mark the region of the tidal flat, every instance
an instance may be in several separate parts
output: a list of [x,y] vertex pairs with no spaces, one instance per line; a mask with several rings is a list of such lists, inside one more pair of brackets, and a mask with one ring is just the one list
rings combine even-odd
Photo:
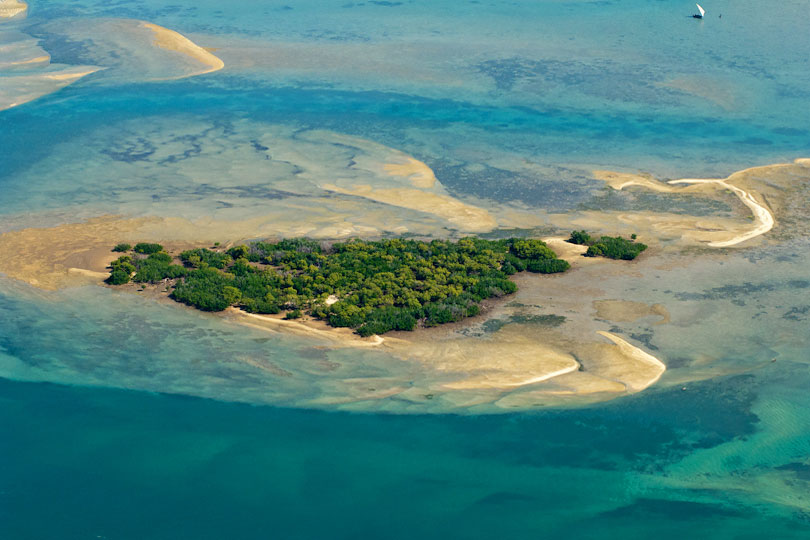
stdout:
[[[272,533],[286,538],[441,537],[626,537],[805,538],[810,514],[808,368],[810,148],[806,4],[793,0],[763,10],[754,1],[718,1],[701,21],[691,19],[692,5],[627,1],[407,2],[188,3],[0,0],[0,403],[0,536],[7,538],[253,538]],[[486,306],[481,315],[452,324],[364,339],[332,328],[230,312],[200,313],[165,298],[162,291],[119,290],[103,285],[118,242],[159,242],[173,250],[295,237],[323,240],[405,238],[457,240],[468,236],[541,238],[573,268],[559,275],[516,274],[517,292]],[[573,230],[637,238],[651,247],[632,262],[582,257],[583,248],[564,241]]]

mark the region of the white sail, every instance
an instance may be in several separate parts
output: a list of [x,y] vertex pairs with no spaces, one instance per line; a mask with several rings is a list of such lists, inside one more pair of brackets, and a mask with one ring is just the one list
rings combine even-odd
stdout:
[[700,13],[700,14],[702,18],[705,14],[705,10],[698,4],[696,4],[697,7]]

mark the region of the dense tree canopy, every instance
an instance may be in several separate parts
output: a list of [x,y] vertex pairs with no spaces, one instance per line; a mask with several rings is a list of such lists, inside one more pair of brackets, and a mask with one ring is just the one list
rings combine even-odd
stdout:
[[145,257],[124,255],[113,263],[109,283],[120,284],[130,280],[147,283],[176,278],[171,296],[176,300],[207,311],[218,311],[235,305],[249,312],[274,314],[284,311],[287,318],[299,318],[304,312],[333,326],[354,328],[361,335],[381,334],[391,330],[412,330],[419,324],[430,327],[479,314],[479,303],[486,298],[498,297],[515,292],[517,287],[507,276],[520,271],[551,273],[564,271],[570,266],[539,240],[529,239],[487,240],[466,237],[457,242],[441,240],[425,241],[398,239],[371,241],[351,240],[326,247],[310,239],[286,239],[276,243],[259,242],[232,247],[225,252],[206,249],[187,250],[178,255],[184,266],[172,264],[172,256],[159,249]]

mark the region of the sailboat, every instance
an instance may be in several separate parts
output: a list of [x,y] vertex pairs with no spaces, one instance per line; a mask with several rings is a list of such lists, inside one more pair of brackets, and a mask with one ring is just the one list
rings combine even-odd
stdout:
[[702,19],[703,18],[705,14],[705,10],[698,4],[696,4],[697,7],[699,11],[699,14],[693,14],[693,18],[700,19]]

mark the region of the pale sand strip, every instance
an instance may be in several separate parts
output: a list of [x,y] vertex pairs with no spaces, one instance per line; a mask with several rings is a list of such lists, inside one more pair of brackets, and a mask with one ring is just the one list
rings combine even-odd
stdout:
[[[728,247],[736,245],[766,233],[772,229],[775,223],[773,215],[768,208],[758,202],[751,193],[729,183],[727,179],[682,179],[672,180],[665,183],[659,182],[650,177],[628,173],[620,173],[599,170],[593,172],[595,178],[602,180],[615,189],[620,190],[629,186],[636,185],[660,192],[667,193],[677,193],[682,191],[672,186],[677,184],[700,185],[711,185],[732,191],[752,212],[756,223],[755,227],[751,230],[727,240],[717,240],[706,243],[711,247]],[[743,174],[748,170],[735,173],[735,175]],[[800,164],[800,159],[795,162]]]
[[101,68],[69,67],[57,72],[47,72],[35,74],[15,75],[3,78],[3,88],[0,88],[0,111],[27,103],[47,94],[55,92],[100,69]]
[[310,321],[288,320],[278,317],[267,315],[249,313],[235,308],[227,308],[226,314],[235,318],[249,319],[260,321],[264,324],[252,324],[242,320],[240,323],[265,330],[270,330],[268,326],[277,331],[282,330],[294,334],[315,337],[353,347],[376,347],[382,345],[385,341],[382,337],[375,335],[368,338],[363,338],[355,334],[350,329],[329,327],[324,323],[320,323],[324,329],[315,327],[315,322]]
[[668,181],[669,184],[716,184],[721,186],[734,192],[743,203],[752,210],[755,220],[758,224],[753,230],[726,241],[715,241],[707,244],[711,247],[727,247],[732,246],[766,233],[773,228],[775,221],[773,216],[767,208],[757,202],[751,194],[739,188],[728,183],[724,180],[700,179],[680,179]]
[[147,22],[140,22],[141,26],[152,30],[155,36],[154,44],[158,47],[183,54],[201,63],[206,67],[202,70],[185,76],[199,75],[220,70],[225,66],[222,60],[205,49],[199,46],[178,32]]
[[569,373],[579,370],[580,365],[576,362],[573,364],[552,372],[513,383],[502,383],[501,386],[506,387],[518,387],[541,382]]
[[653,376],[640,385],[634,384],[628,381],[624,381],[630,392],[638,392],[648,387],[657,382],[666,370],[666,365],[655,357],[640,349],[632,345],[623,339],[609,332],[603,331],[597,331],[597,333],[607,338],[615,343],[622,354],[632,359],[648,365],[653,369]]

